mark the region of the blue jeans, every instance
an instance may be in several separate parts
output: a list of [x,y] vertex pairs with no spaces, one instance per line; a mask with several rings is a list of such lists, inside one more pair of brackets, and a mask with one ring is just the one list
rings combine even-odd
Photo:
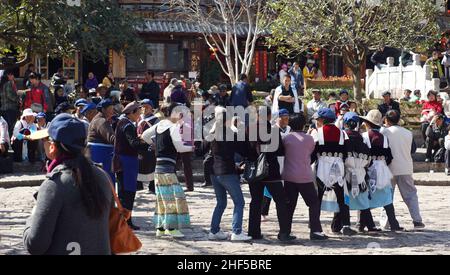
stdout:
[[242,231],[243,214],[245,203],[240,184],[239,176],[235,174],[229,174],[227,175],[211,175],[212,182],[216,196],[217,203],[213,213],[211,224],[211,233],[215,234],[220,231],[220,224],[223,213],[226,208],[227,204],[227,192],[229,193],[233,201],[234,205],[234,209],[232,221],[232,232],[239,235]]

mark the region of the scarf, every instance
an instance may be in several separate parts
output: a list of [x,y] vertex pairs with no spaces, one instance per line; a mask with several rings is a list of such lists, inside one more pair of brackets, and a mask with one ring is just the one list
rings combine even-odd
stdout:
[[53,169],[67,160],[72,159],[75,157],[64,154],[62,154],[56,158],[48,165],[47,170],[48,173],[52,172]]

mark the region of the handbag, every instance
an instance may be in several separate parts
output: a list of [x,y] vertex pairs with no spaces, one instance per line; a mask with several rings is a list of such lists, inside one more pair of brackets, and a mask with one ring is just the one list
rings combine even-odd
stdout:
[[261,153],[256,161],[250,161],[246,162],[243,176],[246,181],[250,184],[264,180],[268,176],[269,172],[269,165],[266,158],[266,154],[265,153]]
[[[109,182],[114,198],[117,207],[112,206],[110,211],[109,222],[110,245],[112,253],[116,254],[123,253],[128,253],[138,251],[142,246],[142,244],[128,225],[127,221],[131,218],[131,212],[128,210],[123,208],[114,189],[113,183],[109,180]],[[110,179],[109,175],[104,174]]]

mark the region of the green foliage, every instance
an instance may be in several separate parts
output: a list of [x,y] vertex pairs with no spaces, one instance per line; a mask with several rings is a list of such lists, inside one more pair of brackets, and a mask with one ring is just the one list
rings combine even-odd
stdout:
[[29,57],[33,54],[39,54],[55,56],[66,56],[75,50],[80,51],[86,56],[94,60],[107,59],[109,49],[132,54],[145,51],[145,45],[138,36],[136,29],[141,21],[120,8],[117,1],[107,0],[96,0],[82,1],[81,7],[72,7],[67,5],[66,1],[52,0],[11,0],[7,1],[0,1],[0,51],[12,47],[18,50],[19,58]]
[[215,61],[212,61],[208,59],[204,59],[206,60],[203,60],[201,65],[203,69],[201,74],[200,77],[201,86],[204,90],[208,90],[211,86],[219,84],[222,71],[219,64]]
[[271,23],[270,28],[272,35],[268,42],[272,45],[277,45],[280,52],[286,54],[297,51],[301,52],[311,47],[319,47],[327,50],[331,53],[342,55],[346,63],[351,69],[356,80],[354,84],[357,99],[361,99],[362,93],[359,71],[369,51],[382,46],[388,46],[412,50],[418,47],[427,48],[439,39],[439,28],[437,22],[438,11],[432,1],[414,0],[311,0],[304,1],[294,0],[279,0],[270,2],[270,6],[272,10],[272,16],[266,19]]

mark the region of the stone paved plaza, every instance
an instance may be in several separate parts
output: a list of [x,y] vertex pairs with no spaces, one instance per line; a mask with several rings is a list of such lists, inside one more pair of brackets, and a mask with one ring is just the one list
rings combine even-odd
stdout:
[[[401,224],[409,231],[400,233],[385,232],[377,235],[359,235],[352,237],[335,236],[330,234],[331,215],[327,213],[322,214],[322,221],[325,232],[331,236],[330,240],[323,242],[314,242],[309,240],[307,224],[308,216],[306,207],[303,201],[299,199],[293,226],[293,232],[299,239],[291,244],[280,244],[276,239],[278,226],[276,218],[275,205],[271,206],[270,219],[262,224],[262,231],[265,236],[264,240],[247,243],[213,242],[207,240],[207,234],[210,220],[215,203],[213,188],[201,188],[197,187],[195,192],[187,194],[192,220],[192,228],[185,230],[186,238],[181,240],[176,240],[166,237],[159,239],[155,237],[155,230],[151,221],[156,198],[145,191],[138,192],[135,210],[135,223],[143,228],[136,233],[143,243],[143,249],[136,254],[181,254],[185,255],[212,254],[225,254],[229,255],[244,254],[391,254],[450,254],[450,187],[418,186],[419,197],[424,222],[427,226],[426,230],[419,232],[412,231],[412,225],[406,205],[402,201],[398,190],[395,195],[395,205],[398,218]],[[33,194],[39,187],[18,187],[10,189],[0,189],[0,254],[26,254],[22,242],[22,233],[26,219],[29,215],[34,204]],[[233,201],[229,200],[228,208],[225,213],[222,223],[224,231],[230,231]],[[246,201],[244,228],[246,228],[248,216],[248,204],[250,200],[248,190],[248,186],[244,186]],[[375,220],[379,217],[381,210],[377,209],[373,211]],[[354,213],[352,213],[352,222],[356,222]]]

